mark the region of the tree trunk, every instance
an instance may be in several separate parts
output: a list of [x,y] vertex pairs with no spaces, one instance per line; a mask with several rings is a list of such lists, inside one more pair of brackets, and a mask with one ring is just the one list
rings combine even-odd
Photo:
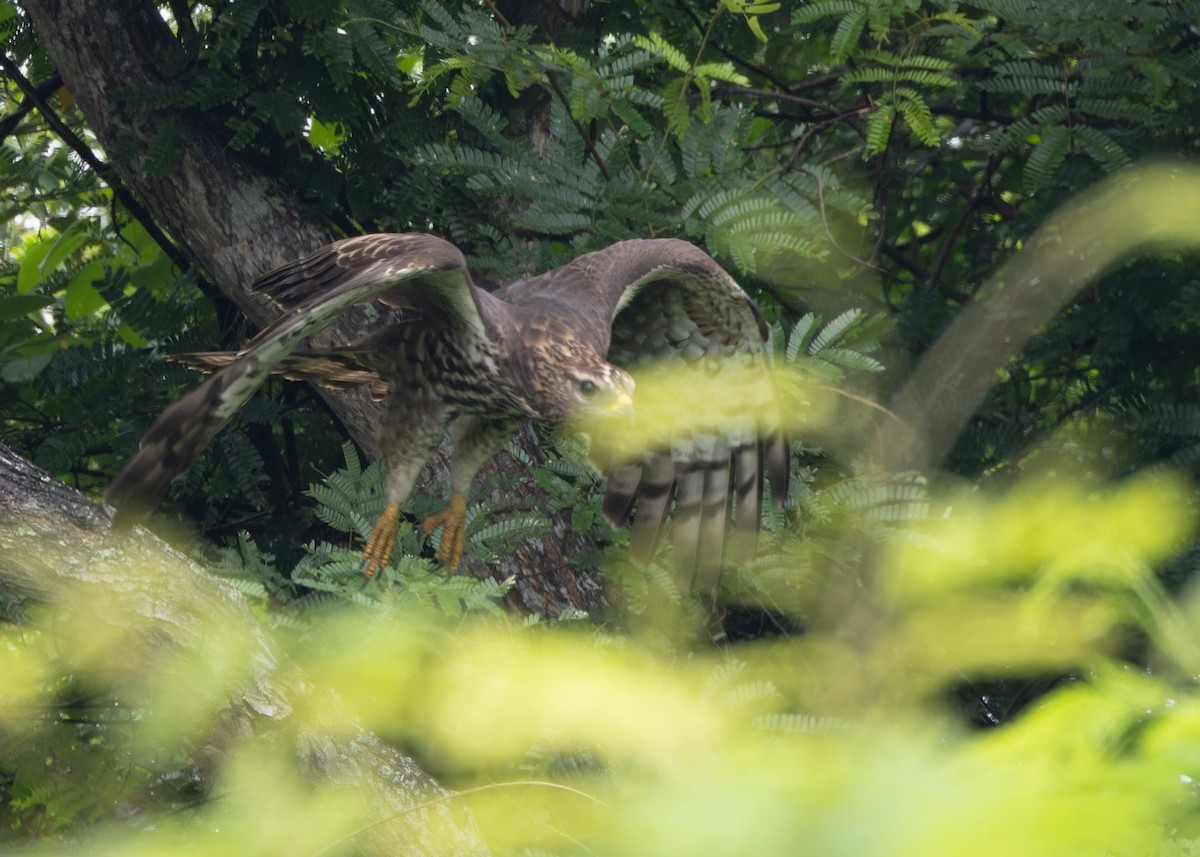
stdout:
[[[292,715],[296,710],[312,710],[311,700],[319,694],[324,711],[341,703],[328,698],[329,691],[307,679],[277,646],[237,591],[139,527],[130,533],[113,534],[102,508],[0,445],[0,592],[13,601],[92,607],[87,627],[101,621],[121,630],[121,665],[132,677],[163,666],[165,651],[202,655],[218,627],[223,638],[243,642],[243,663],[255,665],[249,677],[192,689],[207,702],[218,693],[211,729],[192,745],[192,758],[203,773],[213,772],[231,743],[249,738],[276,741],[294,735],[296,757],[306,775],[360,791],[370,803],[365,814],[392,822],[372,827],[372,850],[393,854],[446,854],[447,843],[454,843],[451,854],[486,854],[470,820],[452,821],[437,803],[424,803],[445,792],[413,762],[364,728],[340,721],[334,730]],[[72,627],[68,620],[55,627]]]
[[[200,128],[188,128],[178,160],[168,171],[148,175],[139,155],[118,161],[115,153],[146,151],[165,115],[129,114],[114,93],[181,86],[171,73],[169,59],[179,47],[151,0],[20,0],[70,92],[113,162],[115,171],[183,250],[254,323],[262,327],[278,316],[280,309],[264,296],[249,292],[248,286],[258,274],[303,254],[333,239],[329,232],[305,221],[294,197],[273,180],[232,157]],[[592,546],[588,540],[570,531],[570,509],[554,517],[545,536],[526,543],[491,567],[467,558],[462,566],[469,574],[515,580],[514,596],[523,608],[543,614],[555,614],[565,608],[590,609],[604,605],[603,589],[595,570],[573,568],[570,559]],[[365,394],[319,391],[367,455],[376,457],[375,428],[382,412]],[[493,497],[496,508],[546,508],[545,497],[519,462],[503,454],[486,467],[484,475],[497,474],[496,484],[506,485],[505,498]],[[318,342],[347,341],[378,317],[372,308],[360,308],[317,338]],[[448,483],[448,459],[444,448],[425,472],[417,490],[436,494]],[[519,437],[525,451],[535,459],[540,455],[532,432],[527,429]]]

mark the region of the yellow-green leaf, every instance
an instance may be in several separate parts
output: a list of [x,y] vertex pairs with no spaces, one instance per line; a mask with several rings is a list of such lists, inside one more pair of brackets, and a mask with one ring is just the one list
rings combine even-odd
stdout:
[[768,40],[759,23],[757,17],[753,16],[747,16],[746,21],[748,26],[752,32],[761,43],[766,43]]
[[67,317],[72,320],[78,320],[94,313],[107,305],[106,299],[93,287],[90,279],[81,278],[76,276],[69,284],[65,292],[64,301],[64,307]]

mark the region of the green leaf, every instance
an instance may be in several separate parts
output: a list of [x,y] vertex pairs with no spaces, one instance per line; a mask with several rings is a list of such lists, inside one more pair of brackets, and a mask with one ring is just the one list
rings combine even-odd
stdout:
[[763,43],[767,43],[768,39],[757,20],[757,16],[777,11],[780,7],[780,3],[746,2],[742,0],[722,0],[722,4],[731,12],[745,17],[748,27],[758,40]]
[[906,89],[903,96],[898,101],[899,110],[909,128],[920,141],[928,146],[937,146],[940,142],[940,138],[934,126],[931,110],[925,100],[915,91]]
[[16,285],[18,293],[25,293],[31,291],[42,279],[41,264],[50,251],[53,244],[53,239],[45,238],[27,247],[22,255],[21,264],[16,279]]
[[653,53],[662,57],[670,67],[681,73],[688,73],[692,65],[683,52],[664,40],[662,36],[656,33],[652,33],[648,36],[635,36],[634,43]]
[[737,72],[729,62],[719,63],[711,62],[698,64],[693,71],[697,79],[718,80],[741,86],[747,86],[751,83],[746,76]]
[[690,109],[687,89],[683,87],[676,81],[667,84],[662,91],[664,102],[664,114],[668,121],[668,129],[681,138],[688,128],[690,116]]
[[1073,129],[1075,138],[1083,151],[1102,165],[1106,171],[1111,172],[1130,166],[1131,159],[1122,147],[1107,133],[1103,130],[1085,125],[1080,125]]
[[146,261],[148,262],[129,269],[130,281],[140,288],[147,288],[154,294],[163,294],[164,290],[168,289],[174,286],[178,279],[173,262],[166,256],[161,254]]
[[1071,145],[1071,131],[1064,125],[1054,125],[1043,130],[1040,141],[1027,160],[1023,177],[1025,187],[1028,192],[1033,192],[1046,182],[1063,161]]
[[610,103],[610,109],[621,121],[639,136],[644,137],[650,136],[653,132],[650,124],[631,103],[623,99],[616,99]]
[[108,303],[95,288],[94,284],[105,280],[107,270],[122,267],[125,263],[115,257],[110,256],[94,260],[75,272],[67,286],[64,303],[68,318],[75,320],[95,312]]
[[722,0],[723,5],[730,11],[736,14],[748,16],[766,14],[776,11],[780,8],[781,3],[759,2],[755,0]]
[[120,231],[120,236],[123,244],[128,245],[140,260],[149,261],[161,255],[162,251],[156,240],[152,237],[140,221],[134,221],[122,227]]
[[50,352],[17,359],[4,363],[0,368],[0,378],[10,383],[23,383],[31,380],[41,373],[49,363],[53,356]]
[[424,52],[423,47],[418,47],[399,53],[396,59],[396,63],[397,69],[406,75],[415,78],[419,76],[419,71],[422,67],[424,63]]
[[331,155],[337,155],[342,144],[348,138],[348,131],[345,125],[337,120],[326,124],[315,116],[311,118],[307,136],[308,141],[315,147]]
[[842,82],[850,83],[873,82],[877,83],[894,84],[903,81],[931,87],[949,88],[957,85],[958,81],[952,76],[927,69],[918,68],[868,67],[842,76]]
[[765,44],[769,40],[760,25],[756,16],[746,16],[746,23],[751,31],[759,41]]
[[866,144],[864,148],[864,158],[883,152],[886,147],[895,114],[895,107],[892,103],[879,104],[879,107],[868,116]]
[[785,351],[785,359],[789,362],[795,361],[803,354],[808,354],[809,347],[813,339],[821,329],[822,317],[809,312],[797,322],[790,333]]
[[962,29],[975,38],[981,37],[981,33],[977,25],[977,21],[960,12],[946,11],[937,14],[933,16],[933,20],[939,20],[948,22]]
[[0,321],[8,321],[21,318],[54,303],[55,299],[47,296],[35,294],[19,294],[13,295],[0,296]]
[[62,234],[51,235],[30,246],[23,255],[16,283],[18,293],[26,293],[33,289],[88,240],[88,236],[83,232],[83,221],[78,221]]
[[845,16],[840,22],[830,43],[834,61],[838,63],[843,63],[857,42],[867,21],[868,9],[863,7]]
[[1156,101],[1163,98],[1170,88],[1173,82],[1173,75],[1162,63],[1152,57],[1140,57],[1133,60],[1134,66],[1151,85]]
[[122,323],[119,327],[117,333],[121,340],[130,346],[135,349],[141,349],[148,345],[149,341],[141,335],[126,323]]
[[864,312],[856,307],[843,312],[823,327],[808,348],[808,354],[816,356],[839,340],[843,335],[864,317]]
[[68,285],[64,298],[64,308],[69,319],[78,320],[94,313],[107,306],[107,302],[104,298],[93,286],[90,279],[86,279],[75,276]]

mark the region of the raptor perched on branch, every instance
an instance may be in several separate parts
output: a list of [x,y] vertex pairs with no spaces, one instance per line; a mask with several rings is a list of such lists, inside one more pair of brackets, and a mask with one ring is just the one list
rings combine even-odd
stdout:
[[[702,586],[716,582],[730,522],[753,534],[759,525],[765,465],[776,502],[787,490],[788,456],[764,344],[766,328],[753,302],[715,261],[691,244],[671,239],[626,240],[490,294],[474,285],[458,248],[425,234],[375,234],[344,239],[260,277],[254,286],[280,301],[288,311],[236,353],[189,355],[188,362],[216,369],[210,378],[163,410],[105,495],[120,521],[144,516],[271,373],[331,386],[366,384],[385,403],[378,443],[387,461],[386,506],[364,549],[364,573],[370,577],[389,562],[404,503],[422,467],[448,431],[453,444],[450,504],[425,522],[427,531],[445,525],[437,559],[454,569],[462,555],[467,492],[479,468],[503,447],[523,418],[559,425],[571,418],[590,431],[596,456],[610,478],[603,510],[615,523],[632,519],[631,551],[639,561],[651,556],[674,498],[675,560],[689,586],[699,571]],[[297,348],[352,305],[373,300],[406,310],[404,321],[391,324],[343,347],[318,351]],[[674,367],[663,382],[636,389],[631,373],[650,365]]]

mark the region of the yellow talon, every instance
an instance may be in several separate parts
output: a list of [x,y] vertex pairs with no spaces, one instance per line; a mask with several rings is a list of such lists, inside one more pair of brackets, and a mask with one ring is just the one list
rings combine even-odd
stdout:
[[440,526],[444,526],[441,543],[434,557],[450,571],[454,571],[461,560],[465,541],[466,497],[458,492],[452,492],[449,503],[442,511],[428,517],[423,524],[423,531],[427,534],[431,533]]
[[390,559],[395,543],[400,521],[400,507],[398,503],[388,503],[374,525],[363,552],[363,566],[362,571],[365,578],[369,580],[386,566]]

